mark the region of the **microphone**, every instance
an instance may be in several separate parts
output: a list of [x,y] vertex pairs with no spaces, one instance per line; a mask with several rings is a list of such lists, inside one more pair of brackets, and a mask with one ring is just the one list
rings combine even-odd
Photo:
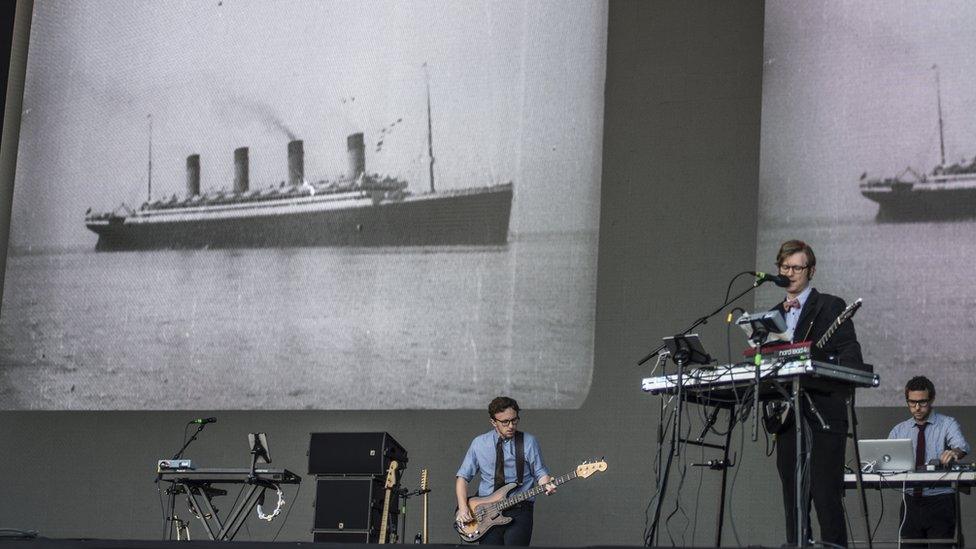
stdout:
[[199,424],[204,425],[202,424],[217,423],[217,417],[208,417],[206,418],[201,418],[195,419],[189,422],[191,424]]
[[756,285],[758,285],[768,281],[772,282],[777,286],[784,288],[788,287],[790,284],[789,278],[784,275],[777,275],[761,272],[752,272],[756,278]]

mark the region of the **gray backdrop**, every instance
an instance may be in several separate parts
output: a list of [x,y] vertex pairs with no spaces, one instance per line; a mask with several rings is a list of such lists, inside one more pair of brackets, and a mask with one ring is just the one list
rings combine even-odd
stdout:
[[[525,410],[523,428],[540,436],[549,467],[560,474],[588,456],[605,456],[611,467],[606,473],[569,484],[537,506],[535,545],[640,544],[644,508],[653,491],[652,457],[657,400],[639,392],[640,379],[649,371],[633,365],[662,336],[678,330],[719,301],[731,274],[755,264],[763,23],[763,3],[613,2],[610,7],[594,380],[589,397],[579,411]],[[431,469],[432,542],[452,542],[453,475],[471,436],[488,428],[484,411],[380,412],[230,412],[202,410],[198,414],[153,412],[3,412],[0,416],[3,497],[0,501],[0,526],[36,529],[51,537],[155,538],[160,531],[160,512],[152,481],[154,460],[172,453],[181,441],[180,425],[193,416],[217,415],[221,422],[210,426],[189,454],[199,463],[214,466],[245,466],[247,431],[268,431],[276,464],[303,473],[309,431],[388,430],[411,452],[405,481],[415,487],[421,466]],[[780,544],[783,535],[780,496],[773,461],[746,437],[737,456],[739,465],[724,544],[735,544],[731,523],[744,544]],[[279,540],[309,540],[313,483],[307,478]],[[707,470],[702,480],[696,544],[710,544],[718,477]],[[898,408],[873,408],[860,410],[864,436],[881,436],[906,413]],[[679,543],[683,517],[692,522],[701,468],[689,468],[672,531]],[[278,526],[252,519],[240,539],[269,540]],[[973,407],[940,409],[963,420],[969,440],[974,440]],[[715,321],[702,330],[708,344],[724,347],[724,326]],[[884,534],[894,531],[897,498],[887,497]],[[417,532],[419,508],[411,506],[407,535]],[[964,501],[964,522],[975,518],[971,502]],[[870,494],[874,519],[878,517],[878,495]],[[3,212],[9,211],[10,188],[4,188]],[[683,542],[692,543],[690,526]]]

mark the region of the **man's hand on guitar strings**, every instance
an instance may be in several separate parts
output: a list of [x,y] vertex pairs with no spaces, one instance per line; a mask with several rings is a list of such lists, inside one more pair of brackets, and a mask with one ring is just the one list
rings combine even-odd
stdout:
[[546,495],[550,495],[556,492],[556,485],[552,482],[552,478],[547,475],[540,479],[540,484],[544,485]]

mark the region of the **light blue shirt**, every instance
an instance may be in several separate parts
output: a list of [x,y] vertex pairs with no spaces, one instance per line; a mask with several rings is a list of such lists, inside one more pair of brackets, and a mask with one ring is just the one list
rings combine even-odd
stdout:
[[[959,424],[954,418],[933,412],[929,416],[926,422],[928,425],[925,429],[925,459],[926,463],[934,459],[939,459],[944,450],[957,448],[969,454],[970,446],[964,438]],[[917,451],[918,431],[915,419],[911,418],[894,426],[889,434],[888,439],[912,439],[913,450]],[[922,493],[923,496],[930,496],[954,493],[951,488],[940,487],[938,488],[925,488]]]
[[[481,479],[478,490],[478,495],[483,497],[491,494],[494,490],[494,478],[496,455],[496,443],[499,437],[495,429],[474,438],[471,443],[456,476],[471,482],[476,473],[480,472]],[[522,484],[511,492],[510,495],[530,490],[542,477],[550,474],[544,463],[537,439],[532,434],[524,433],[524,452],[525,464]],[[515,482],[516,472],[515,442],[514,437],[503,442],[504,470],[506,483]]]
[[[794,333],[804,306],[812,290],[812,286],[809,285],[796,297],[801,307],[792,309],[785,314],[785,318],[789,332]],[[789,298],[787,297],[784,302]]]

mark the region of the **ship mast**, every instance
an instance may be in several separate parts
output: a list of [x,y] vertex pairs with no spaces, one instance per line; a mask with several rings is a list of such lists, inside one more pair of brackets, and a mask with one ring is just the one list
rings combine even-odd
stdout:
[[434,162],[435,162],[432,149],[432,132],[431,109],[431,105],[429,79],[429,75],[426,62],[423,66],[425,74],[427,101],[428,143],[429,167],[429,172],[430,192],[435,193],[434,174]]
[[939,128],[940,144],[941,162],[940,166],[944,167],[946,165],[944,140],[942,107],[941,102],[941,94],[939,73],[937,64],[933,64],[932,68],[935,72],[935,76],[937,91],[937,97]]
[[148,180],[147,203],[151,202],[152,190],[152,114],[147,115],[149,126],[148,155]]

